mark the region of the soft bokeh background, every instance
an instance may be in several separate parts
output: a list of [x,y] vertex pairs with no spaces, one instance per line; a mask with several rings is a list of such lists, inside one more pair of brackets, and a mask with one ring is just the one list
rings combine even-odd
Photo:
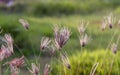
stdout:
[[[66,26],[70,28],[72,33],[70,39],[66,45],[64,46],[63,51],[66,51],[68,54],[73,68],[69,71],[64,70],[64,72],[59,68],[58,68],[60,64],[58,61],[57,65],[53,65],[50,67],[54,67],[51,75],[70,75],[68,74],[77,75],[87,75],[89,74],[93,64],[96,62],[102,62],[105,54],[106,52],[106,48],[110,49],[109,45],[112,39],[112,42],[116,41],[118,36],[120,32],[120,28],[118,27],[117,22],[114,26],[112,30],[107,27],[107,29],[103,32],[100,27],[101,27],[103,16],[109,15],[111,12],[116,15],[118,20],[119,19],[120,9],[120,0],[0,0],[0,26],[3,31],[0,35],[1,36],[2,36],[6,33],[10,33],[14,39],[14,50],[16,54],[12,57],[20,56],[23,54],[31,61],[29,62],[33,62],[36,60],[32,59],[40,53],[40,41],[43,36],[49,37],[52,38],[54,37],[53,29],[53,25],[57,24],[61,26]],[[89,25],[86,32],[92,39],[86,47],[82,49],[83,52],[81,53],[81,47],[79,42],[79,38],[78,27],[81,20],[84,20],[89,21]],[[107,57],[103,64],[108,67],[103,68],[100,74],[104,74],[102,75],[108,74],[110,67],[111,62],[110,59],[114,56],[109,51]],[[42,73],[44,64],[46,63],[50,63],[50,56],[48,52],[41,52],[41,59],[39,60],[41,65],[41,69],[40,70],[42,75]],[[111,74],[119,75],[119,71],[120,63],[119,52],[116,56],[115,62]],[[29,22],[30,26],[29,30],[25,30],[22,26],[18,21],[21,17],[25,19]],[[25,75],[29,74],[29,72],[23,72],[27,70],[27,68],[23,68],[21,73]],[[80,66],[82,67],[77,67]],[[10,74],[5,74],[8,75]]]

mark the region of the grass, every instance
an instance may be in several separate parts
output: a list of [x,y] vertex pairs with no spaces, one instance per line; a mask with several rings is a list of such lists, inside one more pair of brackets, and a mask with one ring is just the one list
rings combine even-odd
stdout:
[[[71,30],[72,32],[70,40],[66,46],[65,45],[65,49],[69,51],[73,51],[80,46],[79,42],[76,41],[79,41],[79,36],[78,38],[79,34],[77,28],[78,27],[81,20],[83,19],[87,21],[89,21],[89,25],[86,32],[92,39],[92,44],[89,44],[86,48],[90,50],[95,49],[99,48],[98,47],[98,45],[102,45],[100,46],[101,50],[102,48],[106,48],[106,47],[109,43],[109,42],[112,37],[114,33],[115,35],[114,39],[115,38],[116,38],[119,32],[119,28],[116,28],[117,26],[111,30],[108,28],[104,31],[105,32],[101,31],[100,25],[101,26],[102,17],[98,15],[82,16],[76,15],[70,16],[54,17],[37,17],[39,18],[33,17],[24,16],[21,18],[23,18],[27,19],[30,24],[30,29],[29,31],[25,31],[18,21],[19,17],[20,18],[22,17],[15,15],[10,15],[4,16],[6,15],[1,15],[0,19],[1,23],[0,24],[2,27],[6,26],[6,27],[8,26],[12,28],[10,30],[10,28],[6,30],[6,29],[3,30],[7,32],[5,33],[9,33],[10,31],[13,35],[14,37],[15,37],[16,42],[21,40],[25,40],[29,35],[29,40],[28,40],[29,42],[27,43],[31,42],[32,45],[33,43],[34,48],[39,50],[39,46],[41,37],[43,36],[47,36],[53,38],[53,25],[56,24],[64,26],[68,26]],[[15,32],[20,34],[16,36],[14,36],[15,35],[16,34],[12,32]],[[35,41],[29,41],[32,40],[31,39],[35,39],[33,40]],[[99,40],[102,38],[102,41]],[[96,44],[96,43],[100,43],[100,44]],[[114,32],[118,31],[117,32],[117,33]],[[70,50],[68,49],[74,49]],[[14,28],[11,27],[16,27]],[[27,45],[26,48],[28,47]],[[12,20],[11,18],[12,16]],[[73,43],[75,44],[72,44]],[[75,46],[72,46],[73,45]]]
[[[110,72],[110,75],[112,74],[119,75],[119,68],[120,64],[119,59],[119,53],[118,51],[117,55],[114,56],[111,52],[112,51],[108,50],[107,55],[105,59],[106,60],[103,60],[104,56],[106,53],[106,51],[104,50],[97,50],[90,52],[88,50],[84,50],[82,53],[80,52],[79,51],[74,54],[69,56],[70,61],[71,65],[72,68],[70,69],[66,68],[62,63],[61,65],[61,62],[53,63],[54,68],[53,66],[53,68],[52,75],[55,75],[57,73],[58,75],[62,75],[60,74],[65,75],[89,75],[91,71],[93,65],[98,62],[99,64],[95,73],[95,75],[100,75],[98,74],[103,75],[107,75],[105,74],[109,75],[109,71]],[[113,64],[111,73],[110,70],[111,65],[113,58],[114,59],[114,63]],[[101,66],[102,62],[103,64],[101,68]]]
[[[60,64],[62,62],[54,61],[51,63],[56,63],[60,65],[61,66],[56,65],[52,65],[53,68],[52,73],[51,75],[56,75],[56,73],[59,75],[70,75],[68,74],[77,75],[83,74],[85,75],[90,74],[91,69],[93,65],[95,62],[99,62],[99,65],[96,71],[96,75],[100,73],[100,74],[104,75],[109,73],[110,71],[110,67],[111,61],[109,61],[110,59],[114,57],[109,50],[108,53],[105,59],[106,60],[103,60],[104,54],[105,56],[107,46],[112,42],[112,43],[117,41],[117,38],[119,34],[119,29],[117,25],[115,25],[113,29],[111,29],[107,28],[104,32],[100,29],[102,18],[103,18],[100,13],[100,15],[96,14],[88,16],[89,15],[74,15],[68,16],[54,17],[56,16],[50,17],[47,16],[41,17],[27,16],[23,15],[11,14],[5,15],[7,14],[0,14],[0,26],[2,26],[3,30],[3,34],[0,35],[2,35],[6,33],[10,33],[12,34],[15,41],[15,45],[17,45],[18,45],[19,49],[27,56],[30,56],[30,58],[29,58],[31,62],[35,62],[35,59],[32,60],[31,57],[34,56],[34,52],[32,51],[35,51],[35,54],[39,54],[40,50],[40,41],[43,36],[47,36],[48,37],[53,38],[53,25],[56,24],[63,26],[66,26],[70,28],[72,33],[70,39],[65,46],[64,45],[63,51],[66,51],[70,56],[69,55],[71,66],[72,64],[72,68],[71,70],[67,70],[65,66],[63,71],[62,69],[60,68],[64,66]],[[86,32],[92,39],[90,43],[83,49],[83,52],[81,52],[79,41],[79,34],[77,29],[79,25],[79,24],[82,19],[89,21],[89,25]],[[119,75],[119,53],[120,53],[119,51],[115,57],[115,62],[111,74],[117,74]],[[19,18],[25,18],[30,24],[30,28],[28,31],[24,30],[24,29],[20,23],[18,22]],[[41,60],[40,62],[42,66],[41,68],[43,69],[43,64],[46,63],[50,63],[50,62],[49,58],[48,60]],[[15,50],[19,55],[23,55],[19,53],[18,48],[15,46]],[[100,69],[100,65],[102,62],[102,60],[104,64],[102,70]],[[43,52],[43,56],[40,57],[44,59],[46,55]],[[22,73],[24,73],[24,70],[22,70]],[[110,47],[107,48],[110,49]],[[42,74],[42,69],[41,72]],[[76,71],[77,69],[77,73]]]

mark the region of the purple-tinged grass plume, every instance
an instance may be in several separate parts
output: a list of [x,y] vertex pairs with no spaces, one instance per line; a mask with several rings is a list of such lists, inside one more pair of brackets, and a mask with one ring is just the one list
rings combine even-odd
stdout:
[[117,44],[113,43],[111,47],[112,53],[115,54],[117,53]]
[[34,75],[39,75],[40,70],[40,66],[35,64],[36,63],[32,63],[31,66],[32,67],[30,71],[30,68],[29,71]]
[[46,64],[44,68],[44,75],[50,75],[51,70],[50,65]]
[[41,42],[41,46],[40,46],[42,50],[47,49],[45,48],[49,48],[48,47],[51,42],[50,38],[46,37],[42,37]]
[[90,39],[86,33],[85,35],[83,35],[79,38],[80,42],[80,44],[82,47],[86,46],[86,45],[90,40]]
[[55,41],[55,45],[58,50],[62,50],[60,49],[66,44],[70,37],[71,33],[69,29],[65,27],[59,28],[58,26],[54,26],[54,35]]
[[111,13],[107,16],[108,24],[109,28],[112,29],[114,24],[115,24],[116,19],[112,13]]
[[23,19],[19,19],[20,24],[21,23],[24,28],[28,30],[29,28],[29,22],[28,24],[27,20]]

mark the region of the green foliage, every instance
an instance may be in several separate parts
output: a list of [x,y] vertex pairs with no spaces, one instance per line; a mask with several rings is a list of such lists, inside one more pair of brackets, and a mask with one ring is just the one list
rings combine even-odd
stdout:
[[[86,45],[85,49],[91,50],[98,49],[104,49],[108,46],[110,42],[112,37],[113,37],[114,41],[113,39],[112,42],[116,42],[116,40],[118,36],[119,32],[119,28],[116,26],[115,25],[111,31],[107,26],[107,28],[103,33],[100,28],[101,22],[99,22],[101,19],[101,17],[97,15],[97,17],[96,19],[96,15],[89,16],[80,16],[76,15],[72,16],[52,17],[37,18],[35,17],[27,17],[23,15],[9,15],[4,14],[0,15],[0,26],[2,26],[3,30],[2,36],[3,35],[6,33],[10,33],[13,37],[15,43],[20,49],[22,51],[26,54],[24,55],[29,55],[33,53],[33,50],[34,52],[39,54],[40,47],[40,43],[41,37],[45,36],[48,37],[52,38],[54,37],[53,33],[54,35],[53,29],[53,25],[56,24],[69,27],[70,30],[71,28],[71,35],[70,39],[66,45],[65,44],[64,49],[71,53],[74,52],[78,51],[73,49],[79,49],[80,47],[79,38],[78,34],[79,35],[77,28],[81,19],[81,18],[86,19],[90,21],[90,25],[89,23],[86,33],[91,37],[91,41]],[[18,21],[20,17],[18,16],[24,16],[25,19],[29,22],[30,26],[29,30],[25,30],[24,28]],[[15,48],[15,51],[19,49]],[[117,34],[116,32],[117,30]],[[33,40],[34,38],[34,42]],[[27,51],[24,51],[25,50]]]
[[54,0],[48,0],[44,1],[40,0],[35,0],[34,2],[32,1],[23,0],[23,1],[21,0],[20,1],[16,1],[16,4],[13,6],[9,8],[4,7],[0,7],[1,10],[5,12],[9,12],[12,13],[16,12],[18,13],[23,12],[27,14],[32,14],[36,16],[42,16],[46,15],[53,16],[58,15],[56,16],[63,15],[78,14],[88,14],[92,13],[102,11],[100,12],[104,11],[107,12],[105,11],[113,10],[118,7],[119,7],[120,3],[120,1],[118,0],[92,0],[89,1],[85,0],[61,0],[63,1],[59,0],[61,1],[56,0],[58,1]]
[[23,3],[17,3],[13,6],[9,7],[4,6],[0,6],[0,8],[1,12],[10,13],[22,13],[26,11],[26,9],[27,5]]
[[45,1],[36,1],[37,3],[30,4],[28,5],[33,7],[31,11],[31,13],[32,11],[34,15],[38,16],[51,15],[49,16],[54,15],[58,15],[56,16],[62,15],[77,14],[85,14],[97,12],[99,13],[99,11],[105,11],[112,10],[117,7],[119,6],[120,2],[119,0],[112,0],[108,1],[104,0],[89,0],[91,1],[83,0],[76,0],[72,1],[74,0],[67,1],[69,0],[61,1],[55,1],[53,0],[49,1],[50,0],[43,2]]
[[30,49],[33,48],[29,46],[31,45],[29,39],[26,38],[28,38],[28,34],[27,33],[22,26],[23,25],[20,25],[19,21],[18,23],[19,17],[18,16],[12,15],[1,15],[0,20],[0,26],[3,31],[2,30],[1,36],[5,36],[3,35],[10,33],[14,40],[14,49],[16,53],[16,51],[19,52],[19,49],[23,49],[28,48],[26,49]]
[[[117,55],[114,55],[110,52],[112,51],[107,50],[109,51],[105,50],[98,50],[91,52],[84,50],[86,51],[81,52],[77,52],[74,54],[70,56],[69,57],[71,65],[71,69],[66,68],[63,64],[62,66],[62,62],[56,62],[55,64],[55,62],[51,65],[53,66],[52,73],[50,74],[55,75],[56,75],[56,73],[59,75],[59,74],[64,75],[70,75],[68,74],[77,75],[89,75],[91,71],[93,65],[98,62],[99,64],[96,70],[95,75],[100,75],[98,74],[102,75],[106,75],[110,73],[112,75],[118,75],[119,73],[119,68],[120,64],[119,59],[120,61],[119,56],[120,52],[117,53]],[[114,62],[111,69],[111,66],[112,62],[114,59]],[[104,58],[105,56],[105,60]]]

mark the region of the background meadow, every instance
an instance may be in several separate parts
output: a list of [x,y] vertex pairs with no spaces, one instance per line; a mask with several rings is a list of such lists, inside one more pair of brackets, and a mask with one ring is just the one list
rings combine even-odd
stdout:
[[[14,40],[14,44],[13,45],[15,54],[2,62],[0,63],[3,63],[10,60],[15,57],[19,57],[23,55],[28,59],[23,67],[21,68],[20,75],[26,75],[30,74],[30,73],[26,67],[30,67],[31,62],[38,63],[40,64],[40,75],[44,75],[43,74],[44,65],[47,63],[51,65],[51,70],[50,75],[89,75],[91,71],[93,66],[95,63],[99,63],[94,75],[120,75],[119,70],[120,72],[120,57],[119,59],[120,54],[119,49],[120,43],[118,43],[117,53],[114,55],[111,50],[111,46],[114,42],[118,41],[118,39],[120,32],[120,26],[118,25],[118,21],[120,18],[119,13],[120,15],[120,1],[118,0],[65,0],[15,0],[15,4],[13,6],[7,7],[3,4],[1,2],[0,7],[0,25],[2,32],[1,34],[0,32],[0,37],[4,36],[5,33],[10,33]],[[59,59],[59,53],[57,53],[53,56],[50,55],[49,51],[42,51],[40,48],[40,43],[43,36],[48,37],[52,39],[54,39],[54,35],[53,26],[55,25],[68,27],[71,31],[71,35],[70,38],[66,44],[61,51],[62,54],[65,50],[67,54],[70,61],[71,67],[71,69],[67,69],[62,63]],[[81,47],[79,40],[80,35],[78,30],[81,20],[86,20],[84,21],[90,22],[89,23],[85,32],[86,33],[90,36],[91,40],[90,41],[85,47]],[[112,29],[110,29],[107,25],[105,30],[103,31],[101,30],[102,20],[103,22],[103,17],[109,15],[110,13],[114,13],[113,14],[117,19],[115,24],[114,24]],[[19,22],[20,17],[28,21],[29,25],[29,30],[25,30],[21,24]],[[2,66],[2,70],[1,74],[4,75],[10,75],[8,66]]]

